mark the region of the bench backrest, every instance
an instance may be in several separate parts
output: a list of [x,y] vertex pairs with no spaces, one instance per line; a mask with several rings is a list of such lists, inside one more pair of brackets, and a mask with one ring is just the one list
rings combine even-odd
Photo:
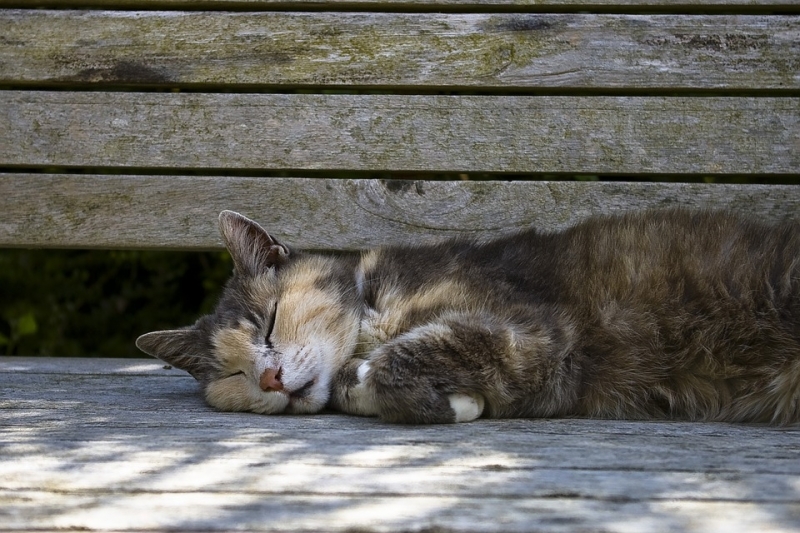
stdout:
[[[345,0],[302,1],[34,0],[23,4],[51,9],[0,8],[0,246],[205,249],[220,247],[215,215],[230,208],[256,219],[289,243],[302,248],[355,248],[448,235],[504,232],[531,225],[557,228],[592,213],[656,206],[729,207],[770,219],[799,216],[800,186],[773,184],[800,180],[800,1],[768,0],[641,1],[637,0]],[[673,181],[766,181],[769,186]],[[0,0],[0,7],[21,3]]]

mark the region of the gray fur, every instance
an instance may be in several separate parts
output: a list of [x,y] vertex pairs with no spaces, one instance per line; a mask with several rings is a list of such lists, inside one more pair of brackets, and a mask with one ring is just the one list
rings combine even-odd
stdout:
[[[234,213],[220,215],[223,234],[238,267],[215,313],[187,329],[197,334],[154,332],[139,338],[140,348],[194,374],[204,385],[207,400],[219,408],[263,412],[314,412],[326,405],[342,411],[406,423],[438,423],[487,417],[543,417],[570,416],[641,419],[666,418],[783,423],[800,422],[800,224],[791,221],[771,227],[727,213],[669,210],[593,218],[557,234],[530,230],[482,244],[461,239],[410,247],[388,247],[353,256],[331,257],[291,253],[256,224]],[[281,392],[257,388],[265,367],[275,371],[295,368],[297,376],[280,373],[292,386]],[[240,367],[241,385],[216,386]],[[258,339],[274,320],[273,339]]]

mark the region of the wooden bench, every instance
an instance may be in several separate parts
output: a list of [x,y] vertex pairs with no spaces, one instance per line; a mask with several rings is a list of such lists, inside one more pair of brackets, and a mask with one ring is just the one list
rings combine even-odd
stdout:
[[[220,209],[235,209],[259,221],[289,244],[306,249],[353,249],[460,234],[493,235],[530,225],[562,227],[591,214],[656,206],[725,207],[773,220],[800,215],[800,1],[794,0],[336,0],[0,0],[0,246],[207,250],[221,247],[215,220]],[[1,358],[0,363],[0,530],[251,531],[787,531],[800,529],[800,428],[713,424],[555,420],[485,421],[450,427],[396,427],[348,416],[277,417],[217,413],[201,403],[193,378],[151,360]]]

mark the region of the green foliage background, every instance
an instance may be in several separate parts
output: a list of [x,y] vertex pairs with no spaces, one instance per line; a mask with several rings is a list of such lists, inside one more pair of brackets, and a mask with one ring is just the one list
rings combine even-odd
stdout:
[[190,324],[201,314],[211,311],[232,268],[227,252],[204,253],[120,251],[52,250],[0,250],[0,351],[2,355],[27,355],[111,357],[143,357],[133,343],[137,336],[150,330],[172,328]]

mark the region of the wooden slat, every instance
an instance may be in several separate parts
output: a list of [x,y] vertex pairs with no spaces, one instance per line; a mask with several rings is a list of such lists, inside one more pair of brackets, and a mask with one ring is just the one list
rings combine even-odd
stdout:
[[0,530],[177,531],[463,531],[620,532],[793,531],[800,527],[800,470],[796,446],[800,428],[703,423],[566,420],[481,420],[468,424],[428,427],[391,427],[376,420],[331,414],[310,416],[271,416],[217,412],[202,404],[196,382],[184,372],[164,369],[149,360],[3,358],[0,366]]
[[355,9],[371,9],[377,11],[384,9],[428,9],[457,10],[496,9],[545,10],[549,8],[579,10],[595,8],[635,8],[647,10],[658,9],[679,12],[694,8],[703,11],[713,8],[772,8],[780,10],[795,10],[799,7],[797,0],[0,0],[0,7],[7,5],[17,7],[22,3],[27,7],[46,7],[102,6],[114,8],[165,9],[187,8],[196,9],[219,9],[232,8],[253,10],[266,9],[332,9],[336,10]]
[[800,172],[800,98],[576,97],[520,96],[497,97],[376,95],[95,93],[0,91],[0,165],[65,165],[115,167],[237,168],[606,173],[751,173],[778,174]]
[[545,14],[256,13],[19,11],[0,12],[0,83],[87,82],[98,84],[146,84],[150,85],[223,84],[282,86],[393,86],[483,88],[671,88],[776,89],[800,88],[800,18],[788,16],[637,16]]
[[[259,460],[254,454],[241,454],[233,458],[224,457],[214,462],[213,467],[241,471],[239,479],[234,480],[229,477],[219,483],[219,490],[227,492],[246,491],[269,498],[286,493],[315,493],[321,496],[338,494],[345,485],[351,495],[368,496],[386,487],[379,480],[394,473],[393,491],[398,496],[450,496],[456,489],[464,497],[479,498],[485,495],[487,486],[495,487],[494,496],[506,498],[544,498],[552,496],[555,488],[567,484],[573,488],[575,497],[606,499],[624,498],[635,492],[640,499],[689,499],[700,493],[714,493],[717,499],[747,503],[753,495],[728,482],[725,473],[701,477],[692,472],[668,471],[655,476],[653,471],[634,471],[627,475],[623,483],[608,484],[608,472],[577,469],[566,471],[543,468],[537,469],[535,479],[524,475],[526,467],[486,469],[482,484],[474,484],[464,473],[465,465],[450,465],[431,471],[428,465],[412,466],[391,470],[377,465],[314,465],[272,463],[269,476],[246,474],[248,463]],[[101,482],[104,490],[131,492],[192,492],[198,488],[194,477],[173,477],[163,480],[126,478],[132,472],[156,468],[168,469],[175,462],[173,457],[136,457],[123,461],[107,459],[108,450],[86,451],[79,457],[67,450],[60,450],[59,458],[40,454],[27,455],[42,468],[33,473],[27,464],[1,465],[0,495],[5,491],[24,491],[47,484],[51,490],[66,491],[96,490]],[[741,486],[764,487],[759,499],[763,503],[784,503],[789,499],[783,486],[799,474],[780,473],[776,474],[747,473],[740,476]],[[69,467],[80,467],[86,475],[78,477],[72,474]],[[174,444],[183,445],[180,439],[171,439]],[[360,475],[353,475],[353,466],[360,471]],[[423,478],[429,486],[420,486]]]
[[234,209],[256,219],[288,244],[300,248],[327,249],[356,249],[458,235],[493,236],[532,226],[549,229],[564,227],[592,214],[650,207],[685,206],[715,208],[726,207],[770,221],[799,216],[800,186],[758,186],[646,183],[570,182],[475,182],[347,180],[292,178],[264,178],[0,174],[0,246],[208,249],[221,247],[217,226],[217,214],[224,209]]
[[175,377],[186,378],[187,374],[179,371],[171,372],[172,368],[157,359],[88,358],[71,358],[66,366],[62,360],[44,357],[4,357],[0,362],[0,372],[19,374],[59,374],[63,375],[78,374],[86,376],[95,375],[155,375],[163,377]]
[[[55,530],[108,531],[208,531],[365,532],[439,531],[480,533],[517,531],[542,533],[579,531],[589,533],[629,532],[633,523],[639,533],[671,531],[704,533],[710,531],[733,533],[773,532],[788,533],[795,531],[800,505],[792,503],[772,504],[768,502],[747,503],[719,501],[665,500],[652,501],[584,500],[575,497],[510,499],[487,496],[476,498],[458,496],[438,497],[427,495],[407,497],[393,495],[357,496],[343,495],[335,497],[296,495],[267,496],[258,494],[205,492],[175,493],[170,492],[122,494],[71,492],[65,494],[41,491],[1,491],[0,502],[12,514],[6,521],[5,531]],[[472,483],[480,483],[483,477],[475,476]]]

